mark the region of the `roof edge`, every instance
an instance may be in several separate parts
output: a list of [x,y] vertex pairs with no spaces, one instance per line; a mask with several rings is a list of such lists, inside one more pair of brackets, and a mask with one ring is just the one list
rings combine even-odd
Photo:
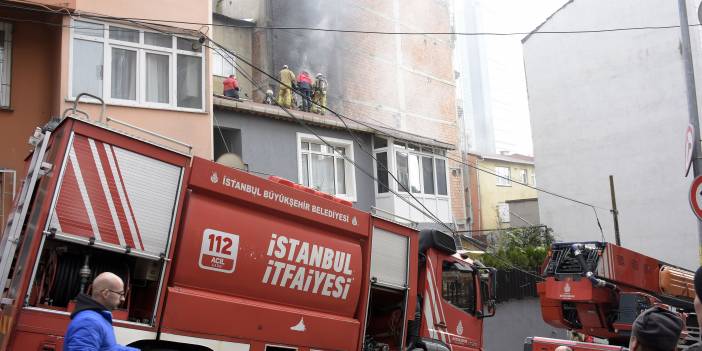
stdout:
[[330,128],[343,129],[349,128],[350,130],[383,136],[384,135],[398,139],[428,146],[442,148],[448,150],[456,150],[455,145],[411,133],[385,127],[363,121],[363,124],[352,122],[345,124],[335,118],[329,116],[321,115],[293,110],[288,110],[295,118],[291,117],[280,108],[273,105],[262,104],[246,100],[235,100],[217,94],[213,94],[213,107],[216,109],[237,111],[250,113],[274,119],[293,121],[297,119],[303,120],[304,122]]
[[575,1],[576,0],[568,0],[568,1],[550,15],[542,22],[538,25],[523,38],[521,39],[521,43],[524,44],[533,34],[538,32],[548,21],[562,10]]

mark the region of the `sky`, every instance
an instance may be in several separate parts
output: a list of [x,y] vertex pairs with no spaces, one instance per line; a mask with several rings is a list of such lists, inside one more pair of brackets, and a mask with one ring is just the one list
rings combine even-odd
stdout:
[[[496,150],[522,154],[533,155],[528,104],[524,71],[521,39],[525,35],[517,35],[506,37],[489,36],[485,38],[485,45],[488,68],[488,75],[490,94],[490,99],[495,135]],[[482,12],[481,31],[488,32],[530,32],[566,2],[566,0],[478,0]]]

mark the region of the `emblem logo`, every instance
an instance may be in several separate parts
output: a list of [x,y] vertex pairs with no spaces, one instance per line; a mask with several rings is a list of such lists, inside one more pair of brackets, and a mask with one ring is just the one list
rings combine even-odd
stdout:
[[302,332],[306,331],[306,327],[304,323],[304,317],[301,317],[301,319],[298,323],[298,324],[290,328],[290,330],[295,331]]
[[463,328],[462,321],[459,321],[458,326],[457,324],[456,332],[458,335],[462,335],[463,333]]
[[354,216],[352,219],[352,225],[356,226],[357,224],[358,226],[358,222],[356,217]]
[[217,182],[218,184],[219,179],[218,174],[215,172],[213,172],[210,178],[211,182],[216,184]]
[[570,293],[571,291],[571,287],[568,282],[564,286],[563,291],[566,293]]

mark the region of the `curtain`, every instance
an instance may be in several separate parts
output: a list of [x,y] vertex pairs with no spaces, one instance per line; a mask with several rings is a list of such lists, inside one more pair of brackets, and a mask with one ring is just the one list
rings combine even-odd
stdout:
[[334,181],[335,177],[334,170],[334,156],[314,155],[310,155],[312,163],[312,187],[320,191],[330,194],[335,194],[335,190]]
[[74,39],[72,59],[73,57],[72,69],[73,73],[72,82],[72,95],[76,96],[81,93],[89,93],[102,98],[103,76],[103,43]]
[[179,54],[177,57],[177,105],[180,107],[197,108],[198,109],[202,108],[202,68],[201,70],[202,61],[200,57]]
[[136,51],[122,49],[116,48],[112,48],[112,62],[111,67],[112,71],[111,84],[111,97],[113,98],[129,100],[136,100]]
[[169,56],[149,53],[146,53],[146,101],[150,102],[165,103],[169,103]]

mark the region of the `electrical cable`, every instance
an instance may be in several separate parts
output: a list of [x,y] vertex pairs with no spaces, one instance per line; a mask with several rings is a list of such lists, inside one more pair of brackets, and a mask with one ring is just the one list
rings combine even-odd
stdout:
[[[476,165],[470,164],[456,159],[449,156],[444,156],[448,159],[489,174],[521,185],[538,191],[567,200],[592,208],[597,208],[609,211],[611,210],[598,206],[547,190],[511,179],[488,170],[483,169]],[[361,145],[358,139],[353,133],[344,120],[345,119],[355,122],[377,132],[379,134],[391,137],[388,133],[368,124],[348,117],[342,114],[336,112],[327,107],[311,102],[315,105],[328,111],[339,119],[353,138],[359,143],[359,147],[373,159],[377,164],[377,159],[370,153],[365,150]],[[283,84],[280,80],[249,62],[237,54],[232,52],[226,48],[209,38],[211,42],[220,47],[234,57],[250,66],[279,84],[286,87],[297,94],[302,96],[302,94],[290,86]],[[394,179],[399,182],[384,165],[383,166]],[[404,190],[410,192],[403,186]]]
[[[398,185],[416,202],[425,210],[421,210],[408,201],[406,202],[437,223],[447,228],[452,234],[456,238],[454,230],[436,216],[420,201],[414,196],[411,192],[386,166],[379,162],[372,154],[363,148],[361,141],[351,131],[347,124],[342,119],[342,123],[363,152],[369,155],[377,164],[382,166]],[[210,38],[205,36],[211,42],[226,52],[263,74],[283,84],[263,70],[249,62],[220,44]],[[281,107],[289,116],[297,121],[307,129],[313,131],[303,121],[295,116],[275,100],[275,105]],[[286,86],[304,99],[307,99],[302,93],[297,90],[285,85]],[[329,147],[334,148],[315,132],[312,132],[316,137],[324,142]],[[387,189],[400,198],[405,199],[388,186]],[[379,180],[364,170],[361,171],[376,181]],[[355,162],[351,160],[345,155],[341,155],[355,166]],[[256,85],[260,92],[264,90],[261,87]],[[335,114],[335,112],[328,109],[330,112]],[[357,166],[358,170],[362,168]],[[235,61],[232,65],[236,65]]]
[[[177,20],[169,20],[141,17],[118,17],[89,12],[75,11],[73,16],[82,16],[106,19],[111,19],[131,21],[143,21],[163,23],[237,28],[244,28],[270,30],[297,30],[354,34],[393,35],[427,35],[484,36],[518,36],[542,34],[583,34],[646,30],[675,29],[681,27],[678,25],[640,26],[577,30],[525,31],[503,32],[455,32],[451,31],[443,32],[407,32],[401,31],[397,32],[344,29],[324,28],[297,26],[265,26],[249,25],[223,24]],[[21,6],[6,4],[0,4],[1,7],[21,9],[32,11],[59,13],[53,10],[43,10]],[[22,3],[46,7],[45,5],[37,2],[24,0],[18,0]],[[690,24],[689,27],[699,26],[702,24]],[[62,10],[70,10],[63,8]]]
[[[397,179],[393,173],[388,170],[388,174],[392,176],[393,178],[407,193],[411,197],[424,208],[427,212],[420,209],[386,185],[385,185],[388,190],[424,215],[441,225],[445,227],[456,236],[455,230],[439,219],[422,203]],[[96,14],[82,13],[80,15],[84,17],[128,21],[137,25],[143,26],[148,28],[149,25],[155,25],[152,23],[145,23],[141,21],[149,21],[149,19],[108,16]],[[324,30],[328,31],[351,32],[373,34],[456,34],[458,35],[477,34],[481,33],[411,33],[373,32],[354,31],[334,30]],[[304,126],[317,137],[325,143],[329,147],[333,147],[301,120],[298,119],[284,107],[276,104],[279,107]],[[6,4],[0,4],[0,7],[7,7],[49,13],[61,13],[61,11],[50,11],[18,6],[13,6]],[[151,19],[152,22],[174,23],[187,24],[193,24],[207,26],[213,24],[204,23],[177,21],[171,21]],[[366,175],[379,182],[376,178],[353,162],[347,156],[343,155],[343,157]],[[24,21],[51,25],[69,28],[81,28],[76,26],[50,23],[30,20],[24,20]],[[247,62],[237,55],[229,52],[242,61],[243,61],[257,70],[275,80],[277,80],[259,68]],[[488,248],[473,239],[469,238],[477,247]],[[339,118],[341,118],[341,115],[323,106],[320,106],[329,111]],[[165,34],[181,34],[179,33],[174,33],[157,30]],[[344,124],[348,131],[352,133],[350,129],[344,121]],[[267,173],[252,171],[251,172],[269,175]],[[490,255],[501,261],[501,257]],[[30,1],[23,1],[26,3],[38,4]],[[279,29],[296,29],[294,28],[288,28],[280,27]],[[299,95],[301,94],[296,90],[290,89]],[[522,270],[524,273],[532,275],[531,273]],[[491,254],[485,249],[485,254]],[[513,268],[521,270],[515,266],[512,265]],[[377,161],[371,154],[371,158]],[[503,261],[507,264],[511,264],[507,261]],[[271,27],[267,29],[277,29]],[[263,90],[259,86],[258,90]],[[245,27],[251,28],[249,25]],[[203,35],[202,30],[200,33]],[[360,148],[365,151],[361,146]],[[535,277],[541,277],[534,275]],[[221,47],[218,43],[217,45]]]
[[[342,156],[368,177],[385,186],[388,190],[421,213],[433,220],[436,223],[445,226],[461,244],[461,239],[467,240],[484,252],[486,254],[501,262],[511,268],[538,279],[543,280],[544,278],[538,275],[520,268],[516,266],[507,260],[489,251],[489,246],[484,244],[479,241],[464,235],[457,236],[456,231],[441,221],[430,211],[423,206],[429,213],[428,214],[390,188],[388,184],[383,184],[380,180],[375,177],[344,155]],[[274,101],[274,104],[279,107],[284,111],[292,118],[302,125],[324,143],[329,147],[334,148],[315,131],[305,124],[303,120],[299,119],[286,108]],[[213,43],[232,55],[236,57],[236,55],[221,45],[208,38]],[[250,81],[256,89],[263,92],[263,88],[258,85],[252,80]],[[241,68],[236,62],[229,61],[233,66]],[[257,67],[246,61],[242,60],[256,70]],[[205,46],[216,51],[218,49],[202,44]],[[416,197],[412,196],[417,202],[423,205]],[[400,186],[404,186],[393,176]],[[361,144],[357,139],[357,143],[361,149]],[[293,90],[296,94],[300,94],[297,90]],[[347,131],[351,132],[347,125]],[[392,174],[389,169],[387,173]]]

